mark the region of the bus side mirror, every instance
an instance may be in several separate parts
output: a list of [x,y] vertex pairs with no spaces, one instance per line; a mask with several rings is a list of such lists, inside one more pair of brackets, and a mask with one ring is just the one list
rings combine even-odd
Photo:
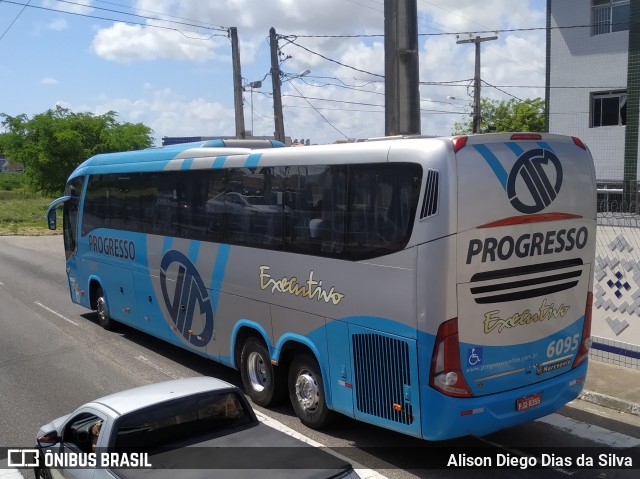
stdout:
[[56,208],[53,208],[48,211],[47,217],[48,223],[48,228],[51,230],[56,230],[57,224]]

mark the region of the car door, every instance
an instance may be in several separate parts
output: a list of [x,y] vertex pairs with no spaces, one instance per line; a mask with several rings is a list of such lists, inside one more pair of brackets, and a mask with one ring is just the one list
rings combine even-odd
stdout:
[[[67,421],[62,429],[62,440],[58,452],[86,460],[90,459],[94,453],[99,453],[98,447],[107,443],[108,439],[104,437],[105,433],[105,426],[107,418],[101,413],[92,409],[88,408],[77,412]],[[82,462],[79,467],[63,467],[49,468],[53,478],[77,479],[92,479],[96,470],[95,466],[84,468]]]

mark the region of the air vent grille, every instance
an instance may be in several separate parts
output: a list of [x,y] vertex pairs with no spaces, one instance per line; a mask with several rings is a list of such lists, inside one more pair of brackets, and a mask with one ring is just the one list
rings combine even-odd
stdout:
[[428,218],[437,214],[438,208],[439,182],[439,172],[436,170],[428,169],[425,192],[422,204],[420,219]]
[[407,342],[378,334],[354,334],[352,338],[354,362],[356,405],[361,412],[403,424],[411,424],[414,419],[411,405],[405,400],[405,391],[411,384],[409,356],[409,348]]

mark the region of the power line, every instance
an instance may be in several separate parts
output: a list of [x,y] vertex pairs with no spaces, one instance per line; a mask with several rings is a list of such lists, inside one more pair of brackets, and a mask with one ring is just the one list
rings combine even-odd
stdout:
[[[328,57],[298,44],[289,37],[285,36],[279,36],[279,38],[286,38],[289,43],[310,53],[318,56],[326,60],[337,64],[344,67],[363,73],[380,78],[384,78],[384,75],[377,74],[348,65],[341,62]],[[295,38],[295,36],[292,37]]]
[[15,23],[27,7],[30,4],[31,0],[28,0],[27,5],[26,3],[14,19],[10,24],[5,30],[0,37],[0,41],[2,40],[7,33]]
[[[110,9],[102,7],[92,6],[91,8],[112,13],[119,13],[128,16],[145,19],[146,20],[159,21],[181,25],[207,29],[227,32],[228,28],[218,26],[212,27],[200,26],[195,24],[172,20],[167,20],[155,17],[151,17],[137,14],[133,13],[129,13],[118,10]],[[86,5],[75,2],[68,0],[56,0],[60,3],[63,3],[78,6],[86,6]]]
[[[161,15],[169,18],[173,18],[190,22],[194,22],[202,24],[206,27],[206,25],[213,27],[217,27],[222,30],[226,30],[228,28],[223,26],[214,24],[213,23],[205,22],[167,14],[166,13],[158,12],[153,11],[144,9],[136,8],[138,11],[150,13],[156,15]],[[131,6],[125,5],[120,4],[116,2],[112,2],[104,0],[93,0],[97,3],[100,3],[117,6],[124,8],[133,9]],[[97,6],[92,8],[98,8]]]
[[295,85],[296,84],[291,83],[291,85],[302,97],[305,100],[309,106],[313,108],[320,117],[336,131],[341,134],[344,138],[348,140],[348,137],[340,130],[327,119],[319,110],[315,108],[313,104],[305,97],[302,94]]
[[[73,12],[40,6],[32,5],[28,3],[26,4],[10,0],[4,0],[5,3],[13,4],[36,9],[64,14],[113,22],[122,22],[130,24],[173,31],[175,31],[190,39],[195,39],[208,40],[215,36],[223,37],[227,37],[227,34],[218,34],[212,33],[206,38],[198,38],[190,37],[178,28],[131,21],[125,21],[121,19],[117,19]],[[202,26],[196,25],[189,25],[196,28],[203,28]],[[142,17],[150,20],[154,20],[152,17]],[[202,35],[198,32],[188,32],[191,33]],[[178,23],[175,22],[164,20],[169,23]],[[126,15],[130,15],[123,12],[118,12]],[[207,28],[211,30],[217,30],[214,28]]]
[[[584,24],[582,25],[542,27],[534,27],[522,28],[467,31],[432,33],[419,33],[418,36],[426,37],[433,36],[473,35],[502,33],[525,32],[539,31],[554,30],[585,28],[591,28],[593,24]],[[291,34],[287,36],[298,38],[377,38],[384,37],[384,34],[361,34],[339,35],[322,35],[300,34]],[[620,22],[611,25],[628,25],[632,22]]]

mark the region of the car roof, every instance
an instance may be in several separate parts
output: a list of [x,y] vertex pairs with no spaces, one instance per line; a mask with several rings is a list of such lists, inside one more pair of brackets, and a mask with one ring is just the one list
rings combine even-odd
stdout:
[[156,404],[201,393],[236,388],[231,384],[213,377],[193,377],[155,383],[118,392],[92,401],[86,406],[99,404],[115,411],[119,416]]

